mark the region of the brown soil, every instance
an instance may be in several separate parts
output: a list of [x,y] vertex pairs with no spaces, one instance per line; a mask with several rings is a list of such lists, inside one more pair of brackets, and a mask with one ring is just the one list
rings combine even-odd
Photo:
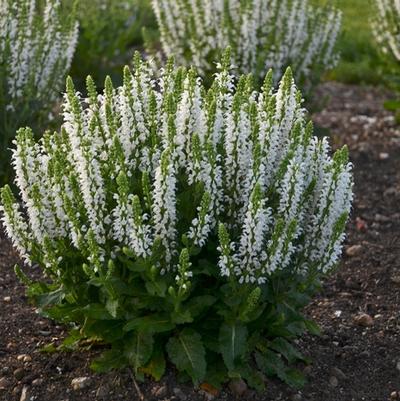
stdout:
[[[400,133],[391,114],[383,110],[382,103],[389,95],[379,89],[352,87],[328,82],[319,89],[320,98],[329,97],[325,109],[313,116],[317,125],[330,130],[335,146],[348,143],[355,172],[355,200],[343,261],[336,274],[326,281],[322,292],[306,310],[322,326],[322,337],[307,336],[298,341],[298,346],[314,362],[306,370],[309,382],[299,393],[278,381],[269,379],[266,392],[262,395],[248,390],[239,398],[243,400],[268,401],[302,400],[307,401],[383,401],[397,398],[395,392],[400,390]],[[148,382],[136,384],[128,371],[99,375],[93,374],[89,368],[90,361],[99,352],[95,350],[70,353],[43,354],[40,350],[45,344],[58,343],[66,334],[65,328],[40,317],[28,303],[23,287],[15,277],[11,268],[18,260],[9,243],[0,234],[0,400],[42,401],[139,400],[142,393],[144,400],[231,400],[236,398],[227,387],[214,398],[211,394],[178,383],[172,371],[159,383]],[[82,390],[73,390],[71,380],[80,377],[88,377]],[[40,276],[38,267],[31,269],[32,275]]]

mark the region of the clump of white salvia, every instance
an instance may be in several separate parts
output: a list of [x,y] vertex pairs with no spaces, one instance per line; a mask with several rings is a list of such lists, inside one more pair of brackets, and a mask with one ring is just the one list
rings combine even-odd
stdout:
[[16,247],[28,262],[39,262],[55,274],[63,269],[63,258],[73,257],[82,261],[89,276],[106,270],[109,263],[128,249],[134,259],[151,261],[151,265],[162,274],[172,274],[182,293],[187,291],[196,268],[193,258],[201,252],[213,254],[221,275],[240,284],[261,285],[276,271],[292,269],[302,273],[326,272],[337,263],[344,237],[344,227],[350,211],[352,196],[352,175],[345,148],[330,158],[327,142],[313,137],[311,124],[306,123],[301,97],[294,83],[291,70],[287,70],[277,91],[273,89],[271,72],[267,76],[261,92],[254,91],[251,77],[242,77],[235,86],[227,54],[210,89],[206,89],[192,70],[176,69],[170,61],[158,79],[154,77],[148,64],[135,57],[135,72],[125,69],[123,86],[114,89],[108,77],[103,94],[98,94],[92,79],[88,79],[88,98],[82,98],[68,78],[64,107],[64,124],[60,133],[48,134],[36,143],[30,128],[22,129],[18,134],[13,155],[17,184],[21,197],[21,206],[14,198],[8,186],[1,190],[3,222]]
[[40,116],[48,114],[51,107],[58,96],[61,86],[70,67],[77,42],[78,34],[78,25],[75,18],[75,11],[67,12],[61,5],[60,0],[48,0],[44,1],[30,0],[0,0],[0,112],[2,116],[0,123],[0,151],[3,156],[9,143],[9,139],[14,135],[17,128],[35,121]]
[[372,24],[374,35],[382,51],[385,53],[391,52],[398,61],[400,61],[400,1],[396,0],[375,0],[374,16],[372,20]]
[[194,65],[205,76],[215,71],[215,62],[226,47],[231,46],[233,62],[239,74],[251,73],[261,80],[269,69],[273,69],[275,82],[281,77],[286,67],[291,66],[298,81],[304,84],[309,84],[323,71],[333,67],[338,60],[334,48],[341,26],[341,12],[333,7],[313,7],[308,0],[250,0],[244,2],[240,0],[216,0],[198,1],[176,0],[151,0],[155,12],[160,30],[162,48],[165,55],[175,57],[180,65]]

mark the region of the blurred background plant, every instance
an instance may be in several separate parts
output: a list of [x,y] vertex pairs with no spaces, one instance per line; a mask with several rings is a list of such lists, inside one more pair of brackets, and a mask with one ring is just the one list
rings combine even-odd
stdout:
[[[377,14],[374,5],[374,0],[337,0],[335,4],[343,13],[343,27],[341,35],[339,37],[337,47],[340,52],[340,60],[336,68],[326,74],[326,79],[339,81],[350,84],[361,84],[382,85],[390,87],[396,86],[396,78],[394,72],[396,67],[393,59],[382,54],[374,39],[373,31],[371,27],[371,21]],[[314,0],[314,4],[326,4],[330,0]]]
[[75,18],[75,5],[68,14],[61,6],[58,0],[0,0],[0,152],[0,182],[5,182],[9,179],[11,154],[7,150],[18,128],[28,124],[43,129],[49,119],[49,115],[61,88],[65,76],[69,69],[75,49],[78,36],[78,24]]
[[341,12],[329,4],[325,6],[313,5],[307,0],[270,0],[261,2],[232,0],[224,2],[213,1],[199,2],[189,2],[185,0],[151,0],[160,32],[160,44],[163,56],[174,57],[179,65],[194,65],[205,79],[209,79],[216,70],[216,61],[228,45],[231,49],[237,75],[252,73],[260,83],[269,69],[273,70],[275,83],[280,78],[287,67],[291,66],[298,83],[304,89],[310,89],[319,79],[323,72],[335,66],[338,58],[334,48],[341,24]]
[[[400,92],[400,75],[398,71],[400,59],[400,2],[395,0],[374,0],[374,13],[371,20],[373,34],[382,58],[386,62],[386,66],[389,71],[388,75],[390,88],[395,90],[396,92]],[[400,101],[398,97],[395,99],[391,99],[385,102],[385,108],[395,113],[397,121],[400,122]]]
[[[90,74],[100,88],[103,84],[106,76],[110,75],[116,83],[120,84],[121,70],[123,66],[130,62],[133,55],[134,49],[142,48],[142,28],[147,27],[150,37],[156,26],[155,19],[147,1],[133,0],[116,1],[112,0],[78,0],[78,16],[80,24],[80,38],[71,70],[71,74],[78,88],[83,89],[85,85],[85,79]],[[71,4],[72,0],[64,0],[67,4]]]

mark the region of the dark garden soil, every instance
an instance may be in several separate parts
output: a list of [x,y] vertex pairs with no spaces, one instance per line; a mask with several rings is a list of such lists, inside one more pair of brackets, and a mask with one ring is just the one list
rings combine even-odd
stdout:
[[[29,304],[22,286],[15,277],[11,268],[18,260],[9,243],[0,234],[0,400],[35,401],[140,400],[171,400],[229,400],[302,401],[380,401],[400,399],[400,363],[400,130],[391,114],[383,109],[382,104],[389,95],[381,90],[328,83],[319,88],[319,99],[327,98],[326,108],[313,117],[317,125],[330,130],[335,147],[345,143],[349,145],[356,178],[354,207],[342,263],[336,274],[325,282],[322,292],[307,309],[307,313],[322,326],[322,337],[307,336],[298,341],[298,346],[312,361],[312,365],[302,368],[307,372],[308,384],[300,391],[290,389],[277,380],[268,379],[266,392],[261,395],[236,385],[235,394],[228,387],[215,396],[202,390],[193,390],[192,386],[178,384],[172,372],[159,383],[149,382],[136,384],[129,371],[95,376],[89,369],[90,361],[100,350],[46,354],[40,351],[43,346],[52,343],[58,344],[65,335],[65,328],[40,317]],[[80,377],[77,386],[81,389],[74,389],[71,381]],[[38,276],[40,270],[33,268],[32,275]]]

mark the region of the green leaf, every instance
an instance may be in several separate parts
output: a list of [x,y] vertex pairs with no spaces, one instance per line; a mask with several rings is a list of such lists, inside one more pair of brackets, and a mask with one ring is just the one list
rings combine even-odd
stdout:
[[262,353],[260,352],[256,352],[255,355],[256,364],[261,371],[269,376],[277,376],[281,378],[284,374],[286,367],[279,355],[272,351],[268,350]]
[[249,365],[245,365],[244,367],[240,368],[239,372],[240,372],[241,376],[245,379],[249,386],[256,389],[256,390],[260,392],[265,390],[265,386],[264,379],[263,375],[257,370],[253,368]]
[[89,336],[97,336],[101,338],[105,341],[109,343],[113,343],[118,340],[122,339],[125,334],[123,330],[123,326],[125,322],[121,320],[97,320],[89,323],[87,322],[84,327],[85,334]]
[[171,320],[176,324],[180,324],[189,323],[193,322],[193,318],[189,310],[181,311],[183,310],[177,310],[179,311],[175,311],[171,312]]
[[201,296],[198,296],[191,299],[184,305],[184,309],[189,311],[191,316],[195,318],[202,314],[203,313],[211,306],[216,302],[216,298],[210,295],[205,295]]
[[171,322],[170,318],[167,315],[155,314],[154,315],[150,315],[133,319],[128,321],[125,325],[123,329],[126,332],[134,330],[147,331],[153,333],[158,333],[170,331],[175,328],[175,324]]
[[138,259],[135,261],[133,261],[126,257],[122,255],[118,255],[118,258],[130,271],[138,273],[142,273],[148,270],[148,263],[143,259]]
[[63,350],[75,350],[79,347],[79,343],[84,337],[78,329],[72,329],[68,334],[68,335],[63,341],[60,347],[59,348]]
[[235,366],[239,359],[243,357],[247,349],[247,328],[244,326],[236,324],[229,324],[225,323],[220,327],[219,339],[219,343],[220,351],[223,357],[224,362],[230,372],[235,371]]
[[304,323],[308,332],[313,335],[320,336],[321,334],[321,330],[318,324],[311,320],[305,320]]
[[82,309],[82,313],[86,316],[93,319],[100,320],[111,320],[112,318],[111,314],[110,314],[102,304],[96,303],[91,303],[93,304],[89,304],[83,308]]
[[164,354],[161,347],[157,347],[153,354],[153,355],[149,362],[139,370],[143,373],[153,377],[157,381],[159,381],[165,373],[166,365]]
[[293,337],[297,337],[302,335],[306,330],[306,326],[304,322],[305,321],[294,321],[296,322],[292,322],[287,325],[287,329],[291,334]]
[[29,287],[30,286],[34,283],[33,282],[22,270],[19,265],[16,264],[14,267],[14,271],[18,279],[24,284]]
[[227,381],[227,374],[226,367],[221,359],[220,358],[215,360],[209,361],[208,362],[209,367],[208,367],[206,376],[205,377],[205,382],[209,384],[210,384],[220,390],[223,384],[223,383]]
[[45,283],[40,282],[36,282],[34,283],[33,283],[28,287],[27,292],[28,296],[36,300],[36,297],[45,294],[50,293],[52,288],[48,285]]
[[38,350],[41,352],[44,353],[54,353],[58,351],[58,348],[53,344],[55,343],[49,343],[51,344],[47,344]]
[[145,286],[147,291],[150,295],[155,296],[165,297],[166,295],[167,288],[167,284],[165,280],[163,281],[159,280],[161,281],[146,282]]
[[60,287],[60,288],[54,291],[42,294],[35,296],[35,302],[37,306],[41,308],[46,307],[52,305],[57,305],[61,303],[65,297],[65,291],[63,287]]
[[82,320],[82,314],[79,308],[76,307],[76,305],[70,305],[64,304],[66,305],[54,306],[43,311],[43,316],[47,317],[47,318],[56,320],[62,322],[70,322],[72,321],[77,322]]
[[195,384],[197,384],[203,380],[206,374],[206,367],[205,350],[202,341],[201,335],[195,331],[190,329],[185,329],[175,337],[170,338],[167,344],[167,351],[170,359],[174,363],[178,370],[186,372],[192,379]]
[[154,342],[153,337],[150,333],[142,331],[137,331],[139,332],[132,333],[129,338],[126,339],[124,349],[124,355],[129,362],[133,367],[136,373],[138,369],[144,366],[150,359],[152,355]]
[[296,369],[287,369],[284,374],[284,378],[281,378],[285,383],[292,387],[298,388],[302,388],[306,383],[307,381],[303,373]]
[[297,360],[304,360],[304,358],[301,353],[294,348],[288,341],[283,338],[276,338],[269,344],[270,348],[284,356],[290,365],[291,364],[293,363]]
[[102,373],[107,372],[113,369],[119,369],[125,366],[127,362],[123,354],[120,349],[112,349],[105,352],[98,358],[93,361],[90,366],[92,370],[98,373]]

